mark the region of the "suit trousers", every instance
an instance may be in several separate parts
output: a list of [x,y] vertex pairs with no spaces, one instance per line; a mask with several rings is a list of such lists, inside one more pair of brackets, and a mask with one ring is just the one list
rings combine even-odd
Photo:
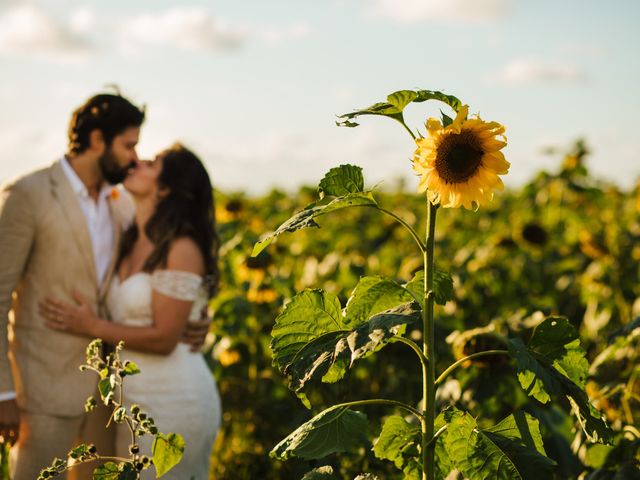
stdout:
[[[42,469],[49,466],[56,457],[65,459],[70,450],[81,443],[94,444],[99,454],[109,456],[114,455],[114,428],[105,429],[111,411],[101,403],[93,412],[76,417],[59,417],[22,411],[20,413],[20,430],[18,443],[10,450],[10,467],[12,480],[35,480]],[[95,461],[70,468],[66,476],[56,477],[62,480],[84,480],[92,478],[92,472],[100,463]]]

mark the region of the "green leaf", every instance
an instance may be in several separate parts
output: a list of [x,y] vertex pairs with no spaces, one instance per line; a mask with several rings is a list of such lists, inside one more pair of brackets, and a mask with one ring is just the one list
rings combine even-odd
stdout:
[[137,471],[134,465],[129,462],[121,463],[119,467],[120,469],[120,473],[117,480],[139,480],[139,476]]
[[445,128],[453,123],[453,119],[441,111],[442,123]]
[[[435,450],[435,474],[436,480],[443,480],[447,479],[450,473],[454,468],[452,463],[446,450],[446,442],[447,432],[446,430],[436,439]],[[435,419],[434,426],[435,431],[437,431],[446,424],[445,418],[445,414],[448,414],[449,410],[440,413]]]
[[283,440],[270,452],[270,457],[285,460],[289,458],[298,457],[304,459],[319,459],[337,452],[344,452],[353,450],[357,445],[365,440],[365,432],[367,428],[367,420],[365,414],[342,407],[332,407],[325,410],[302,425]]
[[435,100],[440,101],[450,106],[453,110],[457,112],[462,106],[462,102],[456,97],[452,95],[448,95],[443,93],[439,91],[425,90],[417,90],[416,93],[416,97],[413,101],[417,103],[423,102],[429,100]]
[[181,435],[174,433],[170,433],[167,435],[160,433],[155,436],[152,448],[153,462],[155,466],[157,478],[161,477],[179,463],[183,455],[185,446],[185,441]]
[[319,206],[311,206],[293,216],[281,225],[275,231],[268,234],[260,241],[255,244],[251,255],[255,257],[263,250],[272,243],[274,239],[283,233],[288,232],[292,232],[309,227],[318,227],[319,225],[315,222],[315,218],[328,213],[345,208],[352,207],[360,207],[364,206],[377,207],[377,203],[373,197],[372,192],[363,192],[351,193],[341,197],[336,198],[328,204]]
[[[434,299],[436,304],[443,305],[454,298],[453,293],[453,281],[450,274],[435,267],[433,278],[433,288],[435,295]],[[414,277],[410,282],[406,284],[405,288],[413,293],[418,299],[422,299],[424,295],[424,270],[420,270],[415,273]]]
[[[309,381],[320,379],[326,383],[333,383],[343,378],[346,372],[356,360],[366,357],[384,347],[392,337],[403,334],[407,325],[416,322],[420,317],[419,311],[415,310],[416,302],[408,303],[378,313],[351,329],[339,313],[338,299],[325,292],[312,291],[294,297],[296,304],[291,308],[287,308],[276,320],[276,325],[272,333],[273,338],[272,345],[274,362],[290,379],[289,387],[299,394]],[[326,304],[331,305],[332,315],[327,315],[326,311],[317,307],[321,294],[327,300]],[[298,306],[302,302],[306,305],[313,305],[311,309]]]
[[456,410],[447,413],[448,428],[445,443],[447,451],[454,466],[469,480],[484,480],[488,478],[499,480],[527,479],[536,480],[543,478],[551,478],[556,463],[537,448],[543,448],[537,420],[525,414],[509,417],[490,429],[482,430],[478,428],[475,420],[469,413]]
[[417,93],[413,91],[409,90],[400,90],[402,91],[397,91],[387,96],[387,102],[394,107],[399,111],[403,111],[405,107],[416,99]]
[[373,450],[376,457],[380,459],[384,459],[392,461],[398,469],[402,470],[405,474],[405,480],[419,480],[420,463],[421,430],[419,426],[408,423],[402,416],[391,416],[386,419],[382,430]]
[[320,182],[319,187],[319,194],[321,199],[328,195],[338,197],[354,193],[364,192],[364,180],[361,167],[346,164],[331,169]]
[[114,389],[116,382],[116,378],[113,374],[99,381],[98,385],[98,389],[102,400],[105,405],[109,405],[109,402],[112,398],[114,394]]
[[352,293],[346,305],[346,318],[345,323],[348,325],[357,325],[365,321],[373,315],[383,311],[414,300],[414,297],[404,288],[392,280],[377,276],[372,276],[368,277],[362,277]]
[[93,472],[92,476],[93,480],[118,480],[120,474],[120,470],[117,464],[113,462],[108,462],[96,468]]
[[348,329],[342,314],[340,302],[336,296],[332,294],[319,289],[307,289],[293,297],[284,310],[275,320],[275,325],[271,333],[272,338],[271,347],[273,354],[273,364],[282,370],[291,363],[294,358],[307,344],[325,334]]
[[583,372],[588,365],[583,362],[584,354],[578,343],[577,335],[568,322],[555,316],[544,320],[536,329],[527,347],[520,339],[509,339],[507,344],[511,356],[516,360],[518,371],[518,379],[522,387],[528,394],[542,403],[550,402],[551,396],[567,397],[572,406],[572,410],[590,441],[609,443],[612,433],[601,414],[590,402],[588,397],[582,388],[572,380],[571,376],[579,381],[587,374]]
[[541,357],[552,363],[556,369],[583,389],[587,377],[589,366],[585,351],[581,348],[578,332],[565,317],[549,317],[534,328],[534,332],[528,344],[528,348],[536,353]]
[[115,411],[113,415],[114,422],[119,423],[121,423],[125,418],[126,414],[126,410],[124,407],[120,407],[115,410]]
[[126,360],[124,364],[124,368],[123,371],[124,375],[122,376],[130,375],[134,375],[140,373],[140,370],[135,362],[130,361]]
[[336,122],[338,126],[353,127],[359,125],[351,120],[363,115],[376,115],[389,117],[404,123],[403,112],[404,108],[411,102],[423,102],[429,100],[435,100],[440,101],[450,106],[457,112],[462,105],[459,99],[455,97],[438,91],[424,90],[399,90],[387,96],[387,102],[379,102],[367,108],[337,116],[340,120]]
[[314,469],[308,472],[303,476],[301,480],[338,480],[333,474],[333,468],[330,466],[323,466]]
[[364,474],[360,474],[353,479],[356,480],[379,480],[381,479],[377,476],[373,474],[369,473],[362,473]]

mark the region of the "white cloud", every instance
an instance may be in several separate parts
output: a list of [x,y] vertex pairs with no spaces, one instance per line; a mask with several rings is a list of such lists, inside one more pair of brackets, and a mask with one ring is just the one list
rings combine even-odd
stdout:
[[396,22],[406,24],[426,22],[461,23],[477,23],[498,20],[509,14],[510,0],[370,0],[370,7],[367,13],[371,17],[381,19],[389,19]]
[[301,21],[297,21],[288,25],[275,27],[273,26],[262,28],[259,32],[260,37],[269,44],[278,45],[290,40],[294,40],[302,38],[310,34],[312,30],[308,23]]
[[578,66],[563,62],[543,60],[543,59],[530,58],[526,59],[516,59],[510,62],[502,68],[495,79],[502,82],[512,84],[519,84],[537,82],[567,82],[571,83],[584,81],[587,77],[585,72]]
[[286,42],[307,36],[312,30],[309,24],[303,21],[297,21],[284,25],[249,25],[232,24],[210,13],[207,9],[198,7],[177,7],[160,12],[143,14],[125,22],[125,27],[119,38],[121,47],[127,53],[140,53],[145,46],[162,46],[195,51],[228,51],[240,48],[252,41],[258,41],[273,45],[280,45]]
[[133,41],[141,45],[170,46],[190,50],[226,50],[235,49],[243,45],[248,34],[243,28],[232,26],[220,19],[213,16],[205,8],[189,7],[177,7],[158,13],[147,13],[131,19],[125,23],[122,40],[126,43]]
[[71,30],[79,34],[84,34],[88,33],[94,29],[96,25],[96,18],[94,10],[88,7],[80,7],[71,13],[69,23]]
[[76,34],[70,26],[57,21],[42,10],[33,5],[24,4],[9,9],[0,13],[0,54],[9,55],[29,55],[59,61],[77,61],[86,59],[91,51],[89,43],[82,37]]

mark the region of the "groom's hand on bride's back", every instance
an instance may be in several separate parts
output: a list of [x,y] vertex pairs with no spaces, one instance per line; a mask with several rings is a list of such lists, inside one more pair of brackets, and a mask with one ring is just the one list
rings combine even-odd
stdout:
[[0,401],[0,437],[2,437],[2,442],[7,442],[13,444],[17,442],[19,435],[19,411],[15,399],[9,399],[11,400]]
[[212,319],[208,314],[208,308],[203,308],[199,322],[188,322],[184,330],[180,341],[189,345],[192,352],[196,352],[200,350],[204,344],[209,330]]

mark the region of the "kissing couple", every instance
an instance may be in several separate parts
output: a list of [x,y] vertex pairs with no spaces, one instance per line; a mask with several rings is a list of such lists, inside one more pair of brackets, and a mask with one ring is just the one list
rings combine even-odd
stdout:
[[[85,360],[85,349],[91,338],[100,338],[110,346],[125,341],[122,357],[135,362],[143,373],[127,380],[126,401],[139,404],[154,419],[159,431],[180,433],[186,441],[183,459],[165,478],[207,480],[210,453],[221,421],[221,405],[215,381],[199,350],[210,326],[205,307],[216,292],[218,277],[218,248],[211,183],[205,167],[195,154],[178,143],[159,153],[153,160],[140,160],[135,151],[146,112],[119,94],[100,94],[93,96],[73,112],[68,130],[68,152],[50,166],[28,174],[4,186],[0,195],[0,436],[11,444],[10,465],[13,480],[33,480],[55,457],[66,458],[67,452],[78,443],[94,443],[101,455],[128,457],[131,434],[126,425],[105,429],[110,413],[104,405],[85,415],[83,406],[88,396],[97,394],[97,379],[77,369]],[[68,479],[87,479],[96,466],[91,463],[70,469]],[[140,438],[142,451],[151,452],[151,437]],[[156,478],[152,469],[145,471],[142,478]]]

